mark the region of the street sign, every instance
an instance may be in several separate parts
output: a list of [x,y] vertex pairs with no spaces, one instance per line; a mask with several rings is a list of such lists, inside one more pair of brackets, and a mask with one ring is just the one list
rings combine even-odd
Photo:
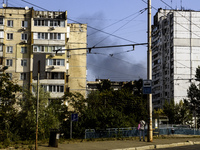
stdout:
[[143,94],[151,94],[152,92],[152,91],[151,84],[152,86],[151,80],[143,80]]
[[78,121],[78,114],[71,114],[71,121]]

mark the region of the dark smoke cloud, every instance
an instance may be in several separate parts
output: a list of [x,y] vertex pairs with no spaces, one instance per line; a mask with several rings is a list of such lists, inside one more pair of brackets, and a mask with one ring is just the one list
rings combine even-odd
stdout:
[[[146,61],[142,62],[137,62],[133,59],[134,51],[123,53],[121,53],[127,51],[132,49],[132,47],[119,47],[119,48],[97,49],[93,49],[90,51],[92,52],[87,55],[87,64],[88,74],[87,80],[89,81],[93,81],[98,78],[99,79],[109,79],[112,81],[130,81],[137,80],[140,78],[146,78]],[[88,24],[88,47],[99,46],[121,45],[125,43],[120,43],[120,39],[113,37],[101,32],[98,32],[90,27],[96,28],[96,29],[100,30],[104,28],[105,26],[104,20],[100,18],[105,18],[103,13],[97,13],[96,14],[79,17],[82,18],[93,18],[91,19],[87,19],[78,21],[83,23],[83,22]],[[120,53],[122,54],[116,54],[116,53]]]

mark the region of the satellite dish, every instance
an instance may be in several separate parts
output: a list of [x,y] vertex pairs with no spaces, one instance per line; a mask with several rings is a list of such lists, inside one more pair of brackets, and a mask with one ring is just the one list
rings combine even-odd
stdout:
[[25,10],[29,10],[29,7],[27,6],[26,5]]
[[5,3],[1,6],[6,7],[6,4]]

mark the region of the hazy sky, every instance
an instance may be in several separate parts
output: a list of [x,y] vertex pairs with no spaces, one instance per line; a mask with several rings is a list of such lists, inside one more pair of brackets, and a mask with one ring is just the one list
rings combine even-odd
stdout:
[[[32,7],[36,10],[42,10],[42,8],[51,11],[63,11],[67,10],[69,23],[74,23],[70,19],[84,24],[84,23],[88,24],[88,47],[97,46],[124,45],[128,44],[143,43],[147,43],[147,0],[25,0],[7,0],[9,7],[23,7],[27,6]],[[146,79],[147,61],[147,46],[136,46],[134,52],[132,47],[125,47],[106,49],[98,49],[92,50],[91,54],[87,54],[87,64],[88,74],[87,80],[92,81],[97,78],[102,79],[109,79],[112,81],[126,81],[137,80],[140,78]],[[181,9],[181,7],[198,11],[200,11],[200,0],[152,0],[152,19],[158,8],[169,9]],[[99,30],[98,32],[94,28]],[[3,1],[6,3],[6,0]],[[30,3],[35,5],[28,4]]]

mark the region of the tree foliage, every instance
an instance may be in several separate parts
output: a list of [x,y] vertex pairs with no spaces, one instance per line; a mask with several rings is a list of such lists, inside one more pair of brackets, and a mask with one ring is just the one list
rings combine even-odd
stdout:
[[[196,67],[196,71],[195,78],[196,76],[196,81],[198,81],[198,85],[196,82],[191,83],[191,84],[188,90],[187,91],[187,95],[188,99],[185,99],[185,102],[190,109],[192,113],[193,111],[199,119],[200,115],[200,82],[199,84],[200,78],[200,67],[199,65],[197,69]],[[200,122],[200,120],[197,121]]]
[[[84,135],[85,129],[94,129],[99,130],[107,128],[117,128],[124,127],[137,126],[138,122],[142,119],[147,120],[147,111],[146,100],[139,96],[133,95],[133,90],[130,90],[130,88],[124,88],[120,90],[115,91],[110,87],[110,83],[107,81],[103,81],[98,91],[93,91],[89,94],[87,99],[83,99],[82,95],[75,93],[66,93],[64,97],[65,100],[68,100],[69,104],[75,108],[71,111],[69,111],[67,116],[69,117],[66,124],[69,126],[71,113],[78,113],[79,117],[78,122],[73,122],[73,126],[74,136],[79,137],[83,137]],[[128,84],[126,87],[130,87]]]
[[[147,120],[147,107],[146,100],[143,96],[141,92],[141,83],[137,88],[129,84],[125,86],[121,90],[115,91],[111,89],[111,85],[109,81],[104,81],[100,86],[98,91],[94,91],[89,94],[87,100],[80,93],[76,93],[66,92],[62,99],[51,100],[49,93],[45,92],[43,88],[40,88],[39,93],[39,126],[38,131],[39,139],[49,138],[50,129],[52,128],[61,129],[65,135],[67,139],[69,136],[71,116],[72,113],[78,113],[79,118],[77,122],[73,122],[73,133],[74,137],[79,138],[84,138],[85,129],[94,129],[99,130],[107,128],[117,128],[124,127],[137,126],[138,122],[142,119]],[[20,140],[35,140],[36,122],[36,94],[38,93],[33,93],[28,90],[24,90],[20,100],[16,103],[16,97],[15,92],[21,91],[19,87],[14,84],[9,83],[12,82],[6,78],[4,82],[6,86],[4,88],[2,85],[4,85],[1,80],[1,85],[1,89],[8,89],[10,93],[6,90],[5,91],[1,90],[2,95],[6,93],[10,95],[6,96],[0,98],[4,104],[3,106],[1,102],[1,108],[0,117],[1,121],[0,126],[1,131],[10,138],[12,134]],[[17,104],[21,107],[18,110],[14,109],[14,104]],[[133,95],[133,90],[138,91]],[[7,120],[5,122],[5,115]],[[6,105],[8,102],[10,105]],[[69,105],[64,105],[67,103]],[[8,121],[10,121],[7,126]]]
[[[50,129],[54,128],[59,129],[62,122],[62,114],[61,114],[64,108],[63,108],[64,106],[67,110],[66,106],[62,105],[62,104],[61,100],[49,100],[50,96],[49,93],[45,92],[43,88],[40,87],[39,94],[39,110],[38,127],[38,131],[39,139],[44,139],[49,137]],[[21,110],[18,115],[19,123],[18,127],[19,126],[21,130],[19,132],[21,138],[22,136],[22,140],[29,139],[33,140],[35,138],[36,124],[36,105],[37,99],[36,95],[35,95],[28,90],[23,92],[24,93],[23,97],[20,102]]]
[[174,103],[174,100],[171,100],[169,104],[166,100],[164,105],[163,107],[163,111],[165,115],[169,118],[169,123],[172,124],[184,124],[182,125],[190,124],[192,120],[192,114],[189,108],[185,102],[181,101],[177,104]]
[[15,83],[17,82],[12,81],[8,75],[4,74],[0,74],[0,135],[0,140],[11,139],[15,138],[15,133],[16,127],[15,129],[14,122],[16,121],[17,107],[16,102],[16,98],[21,91],[21,88]]

